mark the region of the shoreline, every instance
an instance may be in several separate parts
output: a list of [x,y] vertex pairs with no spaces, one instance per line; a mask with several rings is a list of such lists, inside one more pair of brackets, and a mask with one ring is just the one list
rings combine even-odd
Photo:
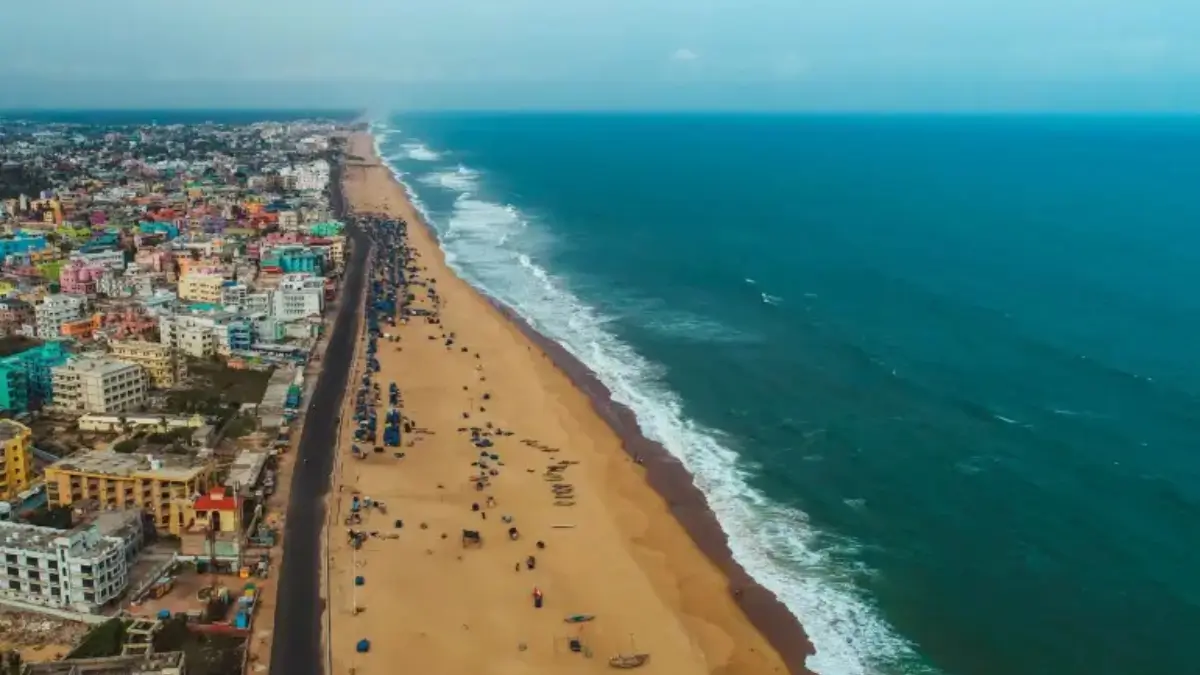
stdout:
[[664,501],[668,511],[703,556],[723,574],[728,585],[727,591],[745,618],[776,652],[791,675],[813,675],[804,663],[815,651],[800,622],[771,591],[762,586],[734,559],[728,543],[728,535],[721,527],[707,500],[683,465],[660,444],[645,437],[632,410],[612,399],[611,393],[594,372],[556,341],[537,332],[513,309],[467,282],[445,263],[445,252],[437,232],[414,205],[408,186],[396,178],[391,169],[377,154],[375,136],[369,132],[360,132],[368,137],[371,153],[367,162],[379,166],[402,193],[416,219],[412,225],[422,228],[437,247],[442,265],[528,339],[587,400],[595,414],[617,437],[624,452],[642,466],[644,483]]

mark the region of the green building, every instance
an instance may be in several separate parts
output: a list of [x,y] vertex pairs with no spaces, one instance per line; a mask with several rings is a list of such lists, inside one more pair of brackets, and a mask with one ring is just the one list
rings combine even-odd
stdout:
[[52,368],[64,364],[70,355],[63,341],[50,341],[36,347],[0,358],[0,409],[18,413],[39,409],[53,401]]
[[319,237],[331,237],[341,235],[344,230],[344,226],[341,222],[335,221],[330,221],[313,224],[307,227],[309,234]]

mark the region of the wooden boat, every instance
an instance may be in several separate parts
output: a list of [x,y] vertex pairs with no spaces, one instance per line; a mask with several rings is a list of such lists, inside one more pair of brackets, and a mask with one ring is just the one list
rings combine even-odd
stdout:
[[640,654],[619,654],[609,659],[609,663],[610,667],[621,669],[630,669],[637,668],[648,662],[650,655],[645,653]]
[[564,620],[567,623],[580,623],[592,621],[595,618],[594,615],[586,614],[579,614],[566,617]]
[[576,502],[573,500],[558,500],[554,502],[554,506],[573,506]]

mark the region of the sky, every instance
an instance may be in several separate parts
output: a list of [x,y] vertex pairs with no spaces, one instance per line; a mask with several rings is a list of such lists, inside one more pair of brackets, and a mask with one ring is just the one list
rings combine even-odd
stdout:
[[455,0],[40,0],[0,5],[0,108],[76,107],[333,106],[392,108],[717,108],[851,110],[1200,110],[1200,3],[1195,0]]

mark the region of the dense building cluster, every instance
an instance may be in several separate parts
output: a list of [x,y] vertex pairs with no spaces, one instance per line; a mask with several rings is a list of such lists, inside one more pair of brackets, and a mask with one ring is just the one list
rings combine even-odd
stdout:
[[[287,442],[287,425],[301,406],[305,366],[316,359],[327,305],[336,297],[348,251],[343,224],[335,218],[337,164],[346,126],[326,120],[232,124],[98,126],[0,121],[0,415],[0,539],[8,565],[0,567],[0,601],[84,612],[98,611],[133,592],[132,569],[146,529],[180,538],[178,555],[244,561],[244,547],[266,535],[242,521],[247,512],[260,515],[273,485],[273,449]],[[262,394],[250,401],[197,394],[214,374],[259,374]],[[47,508],[72,508],[78,517],[66,530],[22,521],[18,512],[37,499]],[[47,422],[88,437],[88,443],[57,454],[45,450],[35,428]],[[272,447],[222,449],[220,440],[242,424],[271,440]]]

